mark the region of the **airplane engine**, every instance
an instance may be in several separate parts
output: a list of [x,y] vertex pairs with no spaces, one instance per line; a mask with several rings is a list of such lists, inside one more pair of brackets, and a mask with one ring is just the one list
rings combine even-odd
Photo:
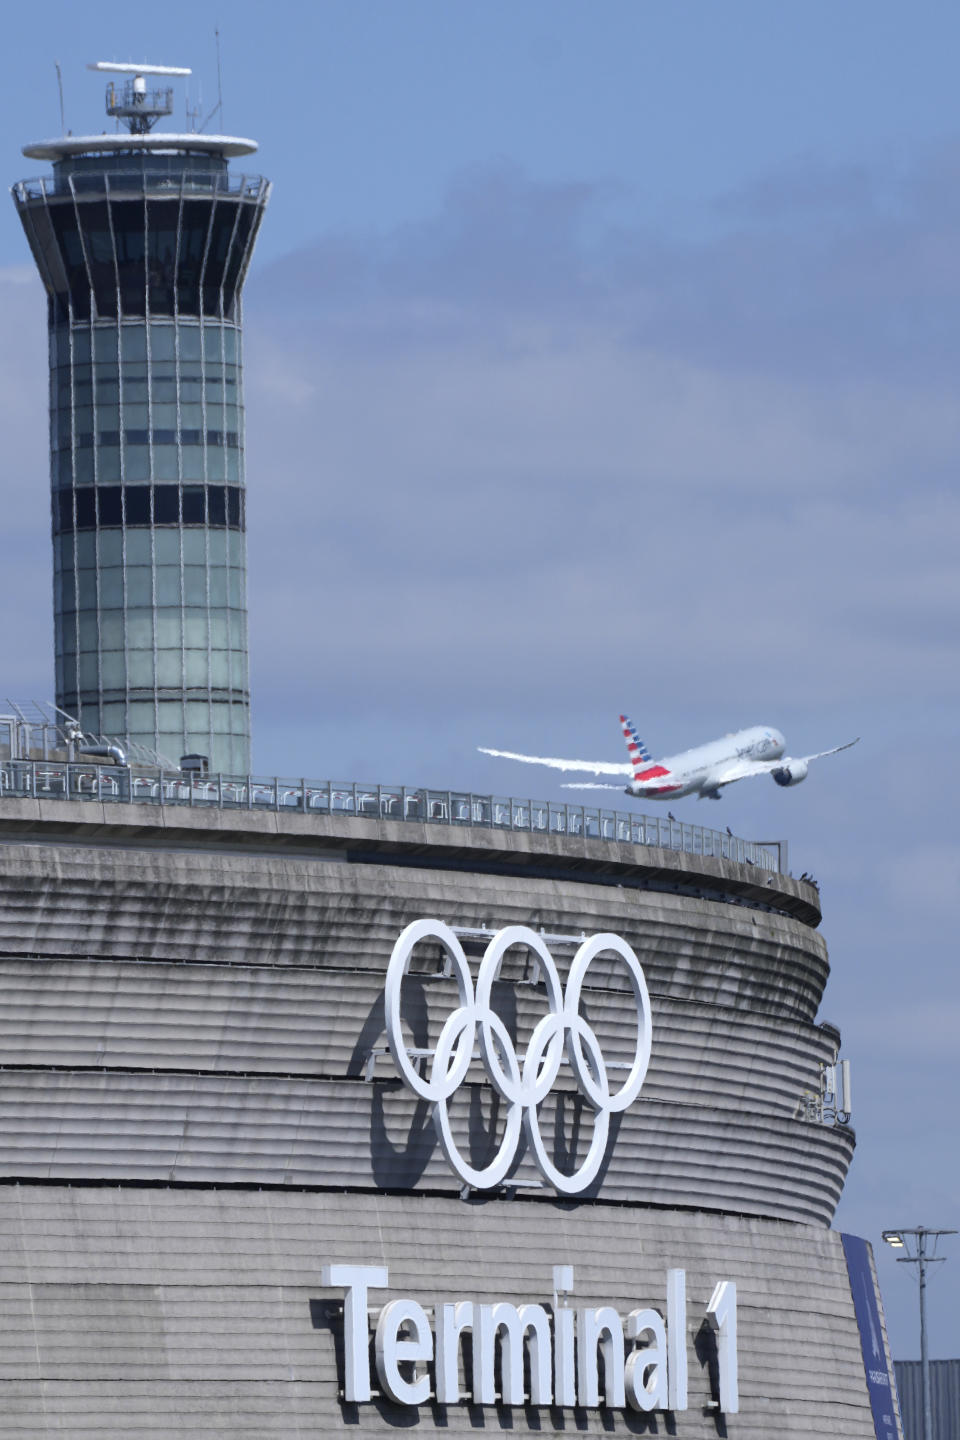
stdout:
[[775,783],[782,787],[788,787],[800,784],[808,775],[808,762],[804,760],[791,760],[788,764],[771,772]]

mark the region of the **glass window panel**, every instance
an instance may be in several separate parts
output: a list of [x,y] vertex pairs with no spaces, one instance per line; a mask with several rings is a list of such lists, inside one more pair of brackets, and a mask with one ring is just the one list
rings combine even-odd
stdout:
[[[125,486],[123,495],[125,515],[125,522],[127,526],[148,526],[150,522],[150,490],[148,486],[132,486]],[[137,548],[142,551],[142,539]],[[128,559],[130,554],[130,546],[128,541]]]
[[241,503],[240,491],[235,487],[227,487],[227,522],[230,527],[235,529],[240,527]]
[[210,686],[225,688],[230,685],[229,661],[229,652],[214,649],[210,656]]
[[246,689],[245,656],[243,651],[233,650],[229,652],[230,662],[230,684],[232,688],[242,690]]
[[226,650],[229,646],[229,636],[227,616],[225,611],[217,612],[211,610],[209,623],[210,637],[210,644],[213,649]]
[[152,701],[133,701],[128,706],[128,723],[131,731],[135,733],[148,734],[154,730],[154,705]]
[[236,609],[244,609],[246,602],[245,574],[243,570],[237,569],[230,569],[229,574],[228,590],[230,607]]
[[131,607],[146,607],[152,605],[152,568],[147,565],[128,565],[126,571],[126,604]]
[[184,430],[194,429],[199,431],[203,425],[203,408],[200,401],[182,401],[180,412],[180,424]]
[[117,611],[100,615],[100,645],[102,651],[122,650],[124,643],[124,622],[122,614]]
[[77,572],[76,581],[76,601],[77,609],[91,611],[96,609],[98,603],[97,572],[93,568]]
[[[150,609],[136,610],[131,608],[126,611],[126,633],[128,649],[153,648],[153,613]],[[158,644],[163,643],[160,639],[158,626]]]
[[[99,552],[100,564],[106,566],[120,565],[123,559],[122,548],[122,536],[120,532],[112,530],[99,535]],[[102,504],[104,491],[100,491],[100,498]]]
[[213,482],[218,481],[223,482],[226,478],[226,460],[225,451],[221,448],[208,448],[206,455],[206,473],[208,480]]
[[[125,547],[126,559],[128,566],[140,564],[149,564],[151,560],[151,535],[149,531],[135,530],[125,534]],[[132,489],[125,494],[125,502],[129,505],[132,497],[142,493],[136,489]]]
[[77,529],[92,529],[96,524],[95,501],[95,491],[89,488],[75,490],[76,523]]
[[129,652],[126,669],[127,683],[130,687],[154,687],[154,655],[152,649],[138,649]]
[[182,493],[182,524],[187,525],[204,525],[206,520],[206,509],[205,486],[188,486],[184,485]]
[[203,348],[204,356],[207,361],[219,362],[221,358],[221,331],[219,325],[206,324],[203,328]]
[[79,684],[82,689],[98,689],[98,658],[95,650],[87,649],[78,658],[78,676]]
[[198,607],[185,611],[184,620],[184,643],[186,648],[199,649],[206,649],[208,642],[208,624],[206,612]]
[[72,570],[62,572],[57,582],[60,590],[60,609],[69,611],[75,608],[76,595],[74,574]]
[[182,627],[180,614],[176,612],[167,611],[157,614],[157,649],[170,648],[179,648],[182,642]]
[[182,684],[182,653],[179,648],[175,650],[159,649],[157,653],[157,686],[179,688]]
[[209,574],[209,598],[211,605],[225,607],[228,602],[227,572],[225,568],[217,567],[211,567]]
[[158,703],[158,728],[166,732],[173,733],[183,728],[183,702],[165,700]]
[[184,653],[186,657],[186,683],[188,687],[208,686],[209,680],[208,673],[207,654],[206,650],[188,650]]
[[156,428],[168,428],[175,431],[178,423],[177,408],[176,404],[172,402],[159,402],[155,399],[152,409],[152,425]]
[[123,396],[125,404],[146,404],[148,400],[148,383],[146,371],[137,367],[124,366],[123,375]]
[[123,689],[125,685],[126,671],[123,651],[110,651],[102,655],[100,676],[102,689],[111,690]]
[[56,461],[56,473],[57,481],[60,486],[68,486],[72,483],[73,473],[72,457],[69,451],[63,451],[58,453]]
[[[73,334],[73,358],[75,363],[89,363],[91,358],[91,341],[89,331],[75,330]],[[60,332],[61,342],[64,348],[64,359],[69,355],[69,335],[67,331]]]
[[156,737],[155,748],[172,763],[176,763],[183,749],[183,738],[182,733],[175,733],[161,731]]
[[211,526],[222,526],[226,524],[226,495],[225,488],[221,486],[211,486],[208,490],[207,500],[208,512],[208,521]]
[[206,561],[205,531],[201,529],[191,529],[183,531],[182,538],[182,549],[183,561],[185,565],[204,565]]
[[144,484],[150,479],[151,473],[149,449],[145,446],[128,446],[125,449],[124,459],[125,463],[124,477],[126,481],[132,484]]
[[[203,481],[205,477],[203,449],[199,446],[184,443],[181,447],[182,472],[184,480],[194,482]],[[194,432],[182,432],[187,435]]]
[[145,325],[121,325],[121,357],[123,362],[138,362],[145,363],[147,357],[146,334]]
[[98,705],[94,703],[84,702],[82,706],[78,717],[83,729],[94,734],[100,734],[100,713]]
[[244,567],[246,558],[245,537],[241,531],[229,531],[228,536],[228,559],[230,566]]
[[150,349],[152,362],[173,361],[175,357],[175,331],[173,325],[168,325],[153,323],[150,327]]
[[209,728],[210,707],[207,701],[188,700],[185,707],[187,728],[191,731],[205,733]]
[[98,434],[111,434],[115,432],[119,433],[120,425],[120,407],[118,402],[101,401],[98,395],[98,400],[96,408],[96,429]]
[[179,490],[177,486],[164,484],[153,486],[154,523],[158,525],[179,525]]
[[156,568],[156,602],[158,606],[178,606],[180,602],[180,572],[179,567],[162,565]]
[[77,451],[74,462],[74,475],[76,483],[80,485],[93,484],[95,473],[95,459],[93,449]]
[[53,500],[55,511],[55,524],[60,531],[73,531],[73,489],[64,489],[55,493]]
[[118,332],[115,324],[108,327],[96,327],[93,336],[94,358],[96,362],[111,362],[116,365],[118,358]]
[[[76,557],[78,569],[93,569],[96,565],[96,542],[95,537],[91,532],[76,536]],[[92,494],[92,492],[78,492],[78,494]]]
[[123,600],[122,567],[102,567],[100,571],[100,604],[102,609],[111,609],[122,608]]
[[227,558],[227,532],[220,529],[212,529],[207,531],[207,538],[209,561],[211,568],[225,565]]
[[[122,513],[121,490],[120,486],[100,486],[97,491],[98,519],[100,527],[118,527],[122,525]],[[101,549],[101,563],[103,563],[103,555]]]
[[123,735],[125,728],[126,705],[122,703],[110,703],[101,706],[101,722],[103,726],[103,733],[109,736]]
[[179,564],[180,558],[180,530],[160,530],[154,532],[154,555],[156,564]]
[[55,660],[55,684],[58,693],[62,693],[64,689],[64,663],[61,657],[57,656]]
[[224,337],[224,347],[225,357],[228,362],[236,362],[238,357],[238,332],[230,326],[225,326],[223,331]]
[[155,446],[153,450],[153,477],[158,481],[176,481],[179,477],[178,452],[175,444],[161,444]]
[[186,324],[181,324],[179,328],[179,345],[181,362],[199,362],[201,358],[201,339],[199,326]]
[[101,445],[97,452],[97,478],[100,483],[118,483],[121,478],[120,445]]
[[189,606],[200,606],[206,604],[206,569],[202,566],[185,566],[183,574],[184,592],[184,603]]
[[123,421],[125,429],[125,437],[128,443],[147,443],[146,431],[149,423],[148,416],[148,406],[145,398],[134,402],[129,400],[125,397]]
[[246,706],[241,704],[234,704],[230,706],[231,718],[231,726],[233,734],[244,736],[248,733],[249,723],[249,714]]
[[214,734],[230,734],[230,704],[225,702],[214,702],[211,706]]
[[241,480],[239,451],[234,449],[226,451],[226,477],[227,481],[236,485]]

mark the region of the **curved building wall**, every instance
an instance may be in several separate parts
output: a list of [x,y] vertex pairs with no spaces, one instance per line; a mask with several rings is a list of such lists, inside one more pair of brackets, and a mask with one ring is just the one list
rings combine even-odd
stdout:
[[240,292],[269,189],[263,180],[229,176],[225,161],[214,156],[120,154],[60,160],[50,181],[23,182],[14,189],[15,200],[49,296],[51,481],[57,702],[89,732],[124,736],[174,759],[188,751],[207,753],[217,771],[245,774],[250,768]]
[[[2,800],[0,812],[0,1220],[5,1260],[0,1275],[11,1327],[0,1398],[18,1436],[81,1432],[84,1414],[101,1434],[207,1435],[215,1425],[250,1434],[466,1430],[752,1436],[873,1435],[841,1238],[828,1229],[854,1149],[850,1127],[809,1122],[806,1101],[837,1054],[838,1032],[816,1020],[828,968],[814,889],[758,868],[646,847],[477,829],[216,810],[147,811],[136,805]],[[402,1085],[387,1048],[383,986],[393,945],[406,923],[426,916],[480,932],[518,923],[545,930],[563,979],[581,933],[616,932],[634,948],[645,970],[654,1017],[651,1063],[640,1097],[618,1117],[596,1182],[572,1200],[554,1195],[525,1154],[504,1189],[467,1193],[443,1154],[427,1105]],[[412,1410],[382,1397],[360,1405],[344,1397],[344,1296],[322,1276],[326,1264],[386,1266],[390,1277],[369,1307],[412,1295],[435,1317],[447,1301],[551,1304],[554,1265],[575,1267],[575,1305],[663,1307],[667,1269],[688,1273],[682,1327],[691,1370],[688,1407],[651,1419],[623,1409],[426,1403]],[[623,971],[612,957],[591,967],[580,1004],[609,1065],[629,1062],[637,1021]],[[456,997],[438,946],[424,943],[404,987],[403,1014],[410,1045],[430,1048]],[[454,1137],[473,1165],[483,1165],[499,1142],[504,1108],[477,1056],[451,1112]],[[717,1350],[705,1315],[713,1286],[723,1278],[738,1284],[741,1410],[717,1414]],[[510,950],[492,1001],[521,1055],[546,1002],[528,950]],[[593,1116],[563,1068],[540,1118],[554,1160],[571,1169],[589,1144]],[[483,935],[463,938],[475,974]]]

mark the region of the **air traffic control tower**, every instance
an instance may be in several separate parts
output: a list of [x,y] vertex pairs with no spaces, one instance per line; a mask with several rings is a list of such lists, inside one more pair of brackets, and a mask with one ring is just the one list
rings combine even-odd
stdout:
[[241,291],[270,188],[265,179],[229,172],[228,159],[253,154],[253,141],[203,133],[170,134],[153,128],[174,109],[171,79],[191,72],[173,67],[99,64],[91,67],[118,76],[107,84],[106,112],[116,120],[116,132],[56,139],[24,146],[25,157],[53,162],[53,175],[16,184],[14,199],[48,295],[51,471],[57,704],[90,732],[127,738],[175,759],[187,752],[207,755],[212,771],[247,774],[251,766],[246,594]]

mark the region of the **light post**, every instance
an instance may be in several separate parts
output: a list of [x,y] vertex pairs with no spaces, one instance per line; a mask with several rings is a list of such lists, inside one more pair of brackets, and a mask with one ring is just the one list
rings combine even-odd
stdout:
[[926,1269],[929,1264],[943,1262],[946,1257],[935,1255],[939,1237],[956,1234],[956,1230],[934,1230],[922,1226],[882,1231],[882,1239],[895,1249],[903,1249],[907,1252],[897,1258],[899,1262],[918,1265],[920,1304],[920,1336],[923,1425],[923,1440],[933,1440],[932,1413],[926,1333]]

